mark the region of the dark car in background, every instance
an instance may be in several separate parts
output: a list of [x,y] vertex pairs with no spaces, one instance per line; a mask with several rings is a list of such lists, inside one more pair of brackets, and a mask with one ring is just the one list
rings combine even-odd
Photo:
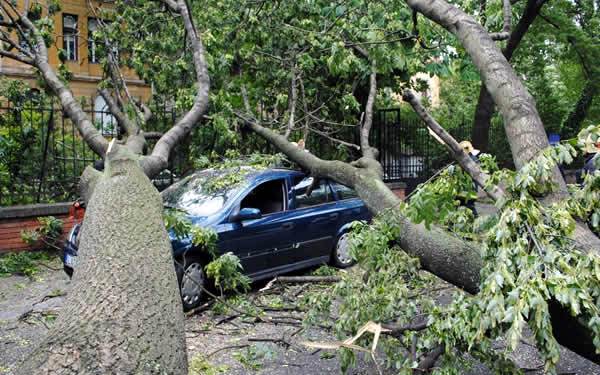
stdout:
[[[244,273],[253,280],[265,279],[280,274],[328,262],[338,267],[346,267],[353,264],[349,254],[348,233],[350,221],[371,219],[368,210],[353,190],[345,186],[325,179],[316,180],[300,171],[282,168],[255,169],[241,168],[199,171],[172,185],[161,193],[165,206],[185,210],[193,225],[212,228],[218,233],[217,255],[230,251],[239,257]],[[191,239],[178,240],[174,234],[170,233],[184,308],[191,309],[201,302],[202,289],[195,280],[205,283],[204,267],[211,259],[207,252],[193,246]],[[79,226],[75,226],[71,232],[64,247],[64,262],[66,271],[71,273],[76,262]],[[185,271],[178,265],[185,265]]]

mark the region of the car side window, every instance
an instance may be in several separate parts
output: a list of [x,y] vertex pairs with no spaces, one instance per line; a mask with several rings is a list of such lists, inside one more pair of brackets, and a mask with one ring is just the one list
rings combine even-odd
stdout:
[[357,192],[349,187],[346,186],[338,183],[334,183],[333,186],[338,195],[338,199],[341,200],[356,198],[358,197],[358,196]]
[[319,180],[315,185],[313,177],[306,177],[297,183],[294,187],[296,203],[296,209],[304,208],[329,202],[334,200],[332,192],[326,180]]
[[247,208],[256,208],[260,210],[262,215],[264,215],[284,211],[286,207],[284,203],[285,191],[285,183],[283,179],[279,180],[274,180],[263,183],[252,190],[242,201],[240,205],[240,209]]

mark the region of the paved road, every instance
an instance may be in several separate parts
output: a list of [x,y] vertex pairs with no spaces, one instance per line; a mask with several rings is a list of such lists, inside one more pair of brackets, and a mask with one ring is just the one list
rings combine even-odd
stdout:
[[[307,374],[341,374],[338,356],[325,355],[321,352],[316,353],[297,344],[298,340],[325,341],[338,341],[325,330],[313,329],[294,334],[300,327],[292,326],[255,323],[239,317],[221,324],[216,324],[224,316],[214,316],[214,312],[209,311],[186,319],[186,336],[190,361],[195,361],[202,355],[224,348],[206,360],[213,366],[221,366],[224,374],[302,375]],[[34,281],[17,276],[0,279],[0,374],[11,374],[15,367],[30,353],[52,324],[54,317],[60,312],[65,296],[71,288],[71,283],[62,271],[45,271]],[[599,367],[568,351],[563,348],[559,365],[559,374],[580,375],[600,375]],[[542,374],[541,364],[534,347],[524,340],[513,356],[517,364],[529,374]],[[346,375],[379,374],[371,360],[358,354],[357,366],[348,370]],[[475,363],[472,372],[463,372],[468,375],[490,375],[494,372],[482,363]],[[243,364],[244,359],[252,359],[253,355],[247,348],[254,348],[257,355],[255,370]],[[260,340],[284,337],[292,346]],[[393,370],[383,370],[384,374],[395,374]],[[450,298],[451,291],[446,291],[446,297]],[[383,356],[379,355],[379,361],[383,364]]]

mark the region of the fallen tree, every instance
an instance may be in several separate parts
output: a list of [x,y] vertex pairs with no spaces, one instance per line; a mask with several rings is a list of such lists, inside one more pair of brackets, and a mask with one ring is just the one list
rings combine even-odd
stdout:
[[[480,74],[489,93],[502,114],[514,161],[518,169],[534,161],[549,145],[545,130],[535,107],[535,102],[514,72],[488,32],[460,9],[441,0],[426,1],[407,0],[409,7],[437,23],[455,35],[471,57]],[[280,135],[264,126],[253,113],[247,94],[243,91],[245,111],[236,113],[250,129],[270,142],[291,159],[316,176],[328,177],[354,188],[375,216],[400,206],[402,202],[386,187],[382,180],[381,166],[377,161],[377,152],[368,144],[368,134],[372,120],[373,100],[376,90],[376,68],[370,74],[369,95],[361,127],[360,148],[363,157],[352,163],[323,160],[289,142],[286,136]],[[427,230],[424,225],[414,224],[402,211],[394,212],[399,230],[397,240],[402,249],[412,256],[418,258],[423,268],[472,294],[480,292],[482,270],[484,266],[479,250],[440,229]],[[578,353],[600,364],[600,359],[595,350],[596,329],[590,321],[581,321],[565,302],[559,303],[550,296],[547,301],[550,306],[555,336],[559,342]],[[482,185],[486,185],[487,177],[462,151],[458,144],[443,137],[450,152],[464,169]],[[576,221],[572,236],[578,247],[586,252],[595,253],[600,249],[600,242],[581,221]],[[556,189],[545,193],[544,204],[549,205],[568,197],[566,185],[555,164],[549,164]],[[488,193],[495,199],[501,199],[504,191],[496,186],[491,186]],[[419,111],[419,104],[408,90],[403,97]],[[363,55],[373,67],[377,64],[364,50]]]
[[[166,234],[162,228],[156,237],[148,235],[148,228],[139,229],[153,239],[144,256],[161,261],[161,265],[150,269],[151,276],[137,271],[133,263],[139,259],[128,240],[128,229],[139,230],[129,220],[144,217],[157,224],[160,213],[155,204],[143,203],[139,200],[122,202],[115,192],[127,196],[121,184],[137,184],[148,202],[155,201],[141,172],[150,176],[166,166],[170,150],[200,120],[208,101],[208,78],[202,45],[185,1],[164,0],[165,14],[173,13],[185,29],[184,39],[192,51],[197,87],[197,92],[190,111],[170,130],[161,137],[150,156],[140,156],[146,138],[139,123],[130,121],[122,109],[107,99],[127,136],[126,141],[107,154],[108,143],[99,135],[67,89],[48,65],[44,39],[35,25],[8,3],[2,2],[5,18],[20,34],[29,44],[28,48],[20,48],[17,42],[12,44],[23,56],[0,50],[3,55],[36,66],[60,99],[67,112],[85,139],[98,154],[109,158],[103,178],[89,168],[83,180],[83,195],[90,197],[91,227],[102,227],[94,234],[82,233],[83,268],[104,262],[107,268],[98,268],[113,276],[109,279],[125,291],[144,287],[146,278],[163,272],[172,278],[161,287],[171,288],[171,294],[176,295],[172,263],[160,254],[167,251],[159,237],[166,239]],[[288,140],[297,121],[306,121],[303,128],[308,131],[312,123],[322,121],[307,109],[308,100],[295,63],[295,54],[285,61],[291,68],[289,112],[295,112],[297,101],[301,102],[305,112],[303,117],[289,113],[285,135],[280,135],[264,126],[259,120],[264,114],[257,97],[251,105],[248,95],[244,93],[245,109],[237,115],[248,123],[248,127],[316,176],[327,176],[356,189],[363,200],[375,214],[398,207],[402,202],[382,183],[382,169],[377,160],[377,151],[368,144],[377,87],[377,75],[386,65],[377,60],[385,54],[370,53],[362,47],[367,43],[347,41],[343,34],[336,46],[351,49],[360,55],[368,73],[368,96],[361,126],[360,145],[349,145],[362,153],[362,157],[351,164],[320,159]],[[156,351],[156,343],[148,337],[134,333],[141,321],[127,322],[131,315],[121,316],[119,321],[111,322],[122,330],[105,330],[103,325],[109,317],[101,314],[89,323],[97,328],[93,337],[89,330],[69,343],[56,339],[60,334],[53,331],[31,359],[32,367],[24,367],[23,373],[28,373],[36,364],[35,372],[53,372],[65,357],[71,360],[66,371],[76,372],[85,367],[97,372],[114,370],[120,372],[182,372],[185,367],[185,351],[178,320],[182,314],[171,314],[149,308],[155,320],[143,322],[157,328],[149,331],[153,339],[167,331],[166,326],[173,328],[172,345],[159,342],[162,347]],[[411,0],[409,6],[456,34],[472,57],[491,94],[503,115],[516,165],[522,167],[537,157],[548,144],[534,101],[521,84],[487,32],[459,9],[438,0],[427,2]],[[405,251],[418,258],[425,269],[472,293],[479,292],[484,263],[478,251],[463,241],[437,229],[429,231],[422,225],[414,225],[402,212],[398,212],[397,218],[400,229],[398,240]],[[92,348],[102,347],[102,342],[116,332],[132,339],[116,345],[127,359],[116,363]],[[460,159],[463,167],[477,179],[487,179],[462,153],[455,143],[449,143],[450,152]],[[104,273],[75,276],[74,287],[83,291]],[[114,300],[107,295],[98,295],[98,299],[105,300],[109,311],[123,300],[130,304],[135,303],[133,294],[116,294],[122,299]],[[554,167],[558,190],[546,199],[551,203],[567,195],[564,182]],[[112,268],[103,253],[111,256],[123,248],[128,250],[119,267]],[[139,303],[162,306],[169,293],[158,293],[149,300],[142,300],[146,294],[140,293]],[[570,347],[598,361],[597,357],[589,352],[589,341],[579,340]],[[585,228],[579,226],[580,240],[590,244],[598,243]],[[103,226],[104,218],[113,216],[112,208],[132,215],[116,215],[115,225]],[[340,9],[335,21],[324,30],[327,35],[342,16],[351,13],[351,9]],[[64,321],[72,316],[65,314],[59,318],[56,327],[78,328]],[[563,321],[554,321],[556,326],[577,321],[568,311]],[[86,318],[94,314],[94,306],[88,306],[80,316]],[[591,339],[595,333],[583,325],[583,331]],[[70,299],[66,311],[79,302],[74,299]],[[419,39],[418,32],[406,37],[412,40]],[[122,204],[118,209],[112,206],[113,200]],[[107,191],[107,201],[98,193]],[[146,358],[140,353],[150,353],[154,358]],[[503,194],[498,190],[490,190],[490,194]],[[106,332],[108,336],[100,337],[97,332]],[[335,68],[337,60],[332,59],[331,67]],[[252,114],[258,107],[260,116]],[[117,92],[126,88],[116,85]],[[361,83],[353,82],[352,90]],[[161,366],[146,367],[146,363]],[[354,55],[349,63],[356,63]],[[100,244],[110,244],[102,249]]]
[[[164,224],[162,201],[149,178],[167,167],[170,152],[202,118],[208,103],[209,81],[203,46],[185,1],[167,1],[149,4],[157,11],[164,7],[163,12],[185,32],[187,45],[191,49],[196,79],[196,93],[189,111],[159,138],[150,155],[142,156],[146,138],[142,127],[148,114],[134,102],[126,102],[121,94],[129,95],[114,53],[107,53],[105,64],[107,77],[112,77],[111,89],[102,92],[119,122],[119,126],[125,137],[123,141],[109,143],[98,131],[72,94],[63,77],[49,65],[48,48],[51,44],[52,7],[46,8],[36,3],[25,9],[18,9],[12,2],[0,1],[0,10],[2,15],[0,39],[18,53],[0,47],[0,55],[34,67],[59,100],[66,114],[93,151],[105,160],[105,170],[101,173],[89,167],[85,170],[80,184],[81,194],[88,202],[85,221],[80,238],[78,270],[73,277],[73,288],[57,320],[44,339],[18,370],[18,374],[97,374],[101,373],[144,374],[158,373],[186,374],[188,369],[182,310],[170,243]],[[135,112],[133,119],[124,114],[128,106]],[[35,21],[29,18],[30,11],[35,17]]]

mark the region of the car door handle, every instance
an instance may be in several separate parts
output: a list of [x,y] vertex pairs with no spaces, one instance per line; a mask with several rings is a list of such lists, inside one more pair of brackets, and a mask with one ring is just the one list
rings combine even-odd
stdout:
[[287,230],[293,229],[294,225],[293,223],[285,223],[281,225],[283,226],[282,227]]
[[338,213],[334,213],[329,215],[329,220],[332,221],[337,220],[339,215]]

